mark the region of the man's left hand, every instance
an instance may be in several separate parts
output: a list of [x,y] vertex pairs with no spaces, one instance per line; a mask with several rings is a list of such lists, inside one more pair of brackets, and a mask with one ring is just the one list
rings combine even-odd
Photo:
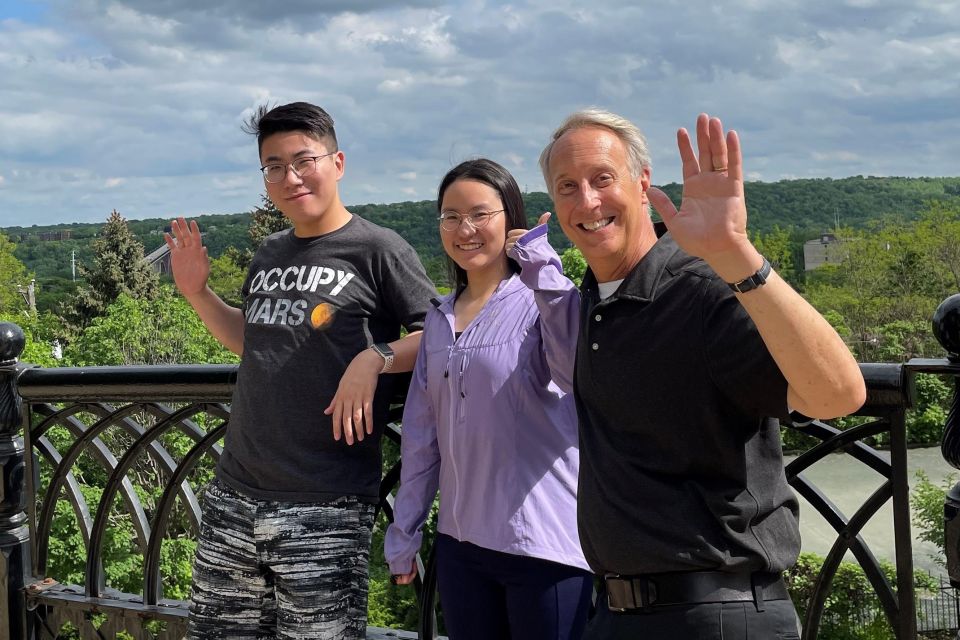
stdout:
[[333,439],[339,441],[342,435],[348,445],[352,445],[355,439],[362,442],[365,434],[369,435],[373,433],[373,414],[372,403],[383,361],[381,356],[370,349],[363,349],[350,363],[340,380],[337,391],[324,413],[333,416]]
[[677,210],[667,195],[658,189],[652,187],[647,191],[650,201],[660,215],[677,244],[688,254],[702,258],[727,282],[737,281],[749,276],[761,265],[762,259],[750,241],[746,229],[747,216],[743,186],[743,170],[740,143],[735,130],[724,133],[721,120],[700,113],[696,126],[698,154],[694,152],[691,138],[686,129],[679,129],[677,136],[684,181],[681,208]]

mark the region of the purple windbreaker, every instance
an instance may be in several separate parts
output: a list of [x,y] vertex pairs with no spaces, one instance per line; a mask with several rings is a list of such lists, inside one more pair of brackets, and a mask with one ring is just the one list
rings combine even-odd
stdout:
[[[522,273],[505,280],[458,339],[454,338],[454,293],[441,298],[428,314],[403,416],[401,485],[394,506],[395,521],[385,533],[385,556],[393,574],[408,574],[422,539],[422,530],[439,484],[440,498],[438,532],[488,549],[539,558],[588,569],[579,544],[576,521],[576,495],[579,457],[576,416],[571,388],[578,324],[579,294],[574,284],[563,275],[559,258],[546,239],[546,225],[541,225],[521,236],[512,255],[522,266]],[[541,312],[551,314],[550,327],[539,322]]]

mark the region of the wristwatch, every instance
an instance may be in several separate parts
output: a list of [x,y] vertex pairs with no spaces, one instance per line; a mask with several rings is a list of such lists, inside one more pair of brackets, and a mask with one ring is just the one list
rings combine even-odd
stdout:
[[765,284],[769,276],[772,269],[771,264],[765,257],[761,266],[754,274],[740,281],[733,283],[727,282],[728,286],[734,291],[738,293],[745,293],[755,289]]
[[395,356],[394,352],[388,343],[375,343],[370,348],[372,349],[384,359],[384,363],[380,373],[389,373],[393,367]]

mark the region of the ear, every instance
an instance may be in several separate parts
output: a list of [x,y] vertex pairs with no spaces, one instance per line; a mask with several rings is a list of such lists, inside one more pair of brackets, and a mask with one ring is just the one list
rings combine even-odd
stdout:
[[638,183],[641,191],[641,201],[645,204],[649,202],[647,195],[647,192],[651,185],[651,172],[649,167],[644,167],[638,179]]
[[336,169],[336,180],[339,181],[343,177],[345,170],[345,156],[342,150],[337,152],[334,158],[335,165]]

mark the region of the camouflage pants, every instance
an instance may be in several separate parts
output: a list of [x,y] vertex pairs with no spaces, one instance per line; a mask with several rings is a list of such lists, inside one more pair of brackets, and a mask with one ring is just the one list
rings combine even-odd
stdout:
[[279,639],[364,639],[366,631],[368,562],[374,507],[348,496],[329,503],[290,503],[250,499],[215,479],[204,493],[201,531],[194,563],[188,638],[208,640],[224,638]]

